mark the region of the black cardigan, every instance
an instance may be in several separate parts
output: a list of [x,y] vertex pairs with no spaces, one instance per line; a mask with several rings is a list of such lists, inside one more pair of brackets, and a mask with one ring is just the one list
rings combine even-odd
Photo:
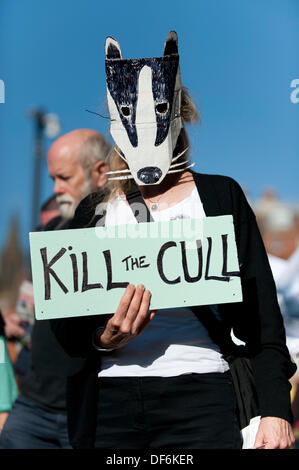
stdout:
[[[246,343],[247,355],[251,359],[255,380],[261,416],[274,416],[283,418],[292,423],[292,414],[290,400],[290,384],[288,379],[296,372],[296,366],[291,360],[286,344],[285,331],[282,317],[277,300],[276,289],[266,252],[258,229],[254,214],[237,182],[231,178],[217,175],[193,174],[206,216],[233,215],[243,295],[243,301],[238,303],[222,304],[218,307],[224,321],[222,325],[224,338],[229,336],[231,328],[237,337]],[[92,332],[105,321],[105,315],[81,317],[52,320],[52,328],[58,340],[70,356],[85,358],[84,365],[78,374],[68,378],[67,395],[69,434],[72,445],[76,448],[84,448],[93,447],[96,419],[99,381],[97,377],[100,366],[100,353],[92,349]],[[102,198],[95,192],[80,203],[70,228],[80,228],[94,225],[95,208]]]

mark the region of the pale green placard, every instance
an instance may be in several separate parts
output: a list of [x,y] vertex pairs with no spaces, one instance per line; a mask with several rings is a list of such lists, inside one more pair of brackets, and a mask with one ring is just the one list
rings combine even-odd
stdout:
[[125,225],[114,227],[97,227],[93,228],[30,233],[30,245],[36,317],[39,320],[75,316],[114,313],[125,290],[125,283],[142,284],[151,291],[151,309],[214,304],[242,301],[242,294],[233,220],[231,215],[198,219],[182,219],[165,222],[156,222]]

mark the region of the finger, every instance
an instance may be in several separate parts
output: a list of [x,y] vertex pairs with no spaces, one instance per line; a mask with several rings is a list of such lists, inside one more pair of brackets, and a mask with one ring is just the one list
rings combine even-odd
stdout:
[[126,289],[120,301],[116,311],[113,317],[117,320],[122,320],[126,315],[131,302],[135,292],[135,287],[133,284],[129,284]]
[[288,448],[289,442],[288,431],[288,427],[286,422],[284,422],[281,427],[281,430],[279,438],[279,446],[277,446],[281,449],[285,449]]
[[20,337],[21,337],[25,336],[26,332],[22,327],[16,327],[15,330],[15,336]]
[[13,324],[6,324],[4,328],[6,336],[9,338],[20,338],[24,336],[26,332],[25,331],[24,329]]
[[136,287],[136,288],[135,292],[128,309],[126,317],[124,323],[125,323],[131,328],[132,325],[135,320],[138,313],[141,307],[142,302],[143,300],[143,296],[145,291],[145,287],[141,284]]
[[10,315],[10,318],[12,322],[18,325],[20,325],[22,321],[20,317],[15,313],[14,313]]
[[255,449],[260,448],[264,448],[264,443],[265,445],[263,433],[259,432],[258,431],[256,437],[255,441],[254,446]]
[[109,319],[106,324],[106,332],[109,332],[109,334],[117,334],[123,321],[125,317],[132,298],[134,294],[135,290],[135,286],[133,284],[129,284],[126,289],[122,296],[118,306],[115,312]]
[[288,448],[290,448],[294,445],[295,441],[295,439],[293,431],[290,425],[288,425],[287,430],[287,444]]
[[156,314],[157,312],[157,310],[153,310],[149,312],[150,320],[152,320]]
[[148,313],[147,317],[140,328],[136,334],[139,335],[140,335],[147,326],[153,319],[157,311],[152,311]]
[[266,445],[265,444],[265,449],[276,449],[280,448],[280,443],[279,439],[271,439],[270,441],[265,443]]
[[285,449],[289,448],[292,444],[292,436],[293,432],[291,427],[290,424],[285,421],[283,424],[280,440],[279,444],[279,448],[281,449]]
[[145,319],[143,323],[139,328],[136,334],[139,335],[147,326],[153,319],[155,315],[157,312],[157,310],[153,311],[148,311]]
[[279,446],[278,448],[281,449],[287,449],[289,446],[288,440],[286,439],[284,439],[280,441]]
[[150,303],[151,295],[150,291],[146,290],[143,295],[141,304],[138,313],[134,322],[132,326],[132,334],[140,334],[140,333],[148,324],[151,320],[151,319],[150,315],[154,313],[153,312],[149,312],[149,307]]
[[143,285],[138,285],[135,291],[135,293],[129,306],[128,311],[126,316],[122,322],[120,329],[121,333],[126,335],[127,334],[135,334],[135,329],[133,333],[132,329],[133,325],[140,310],[142,305],[144,292],[145,292],[145,289]]

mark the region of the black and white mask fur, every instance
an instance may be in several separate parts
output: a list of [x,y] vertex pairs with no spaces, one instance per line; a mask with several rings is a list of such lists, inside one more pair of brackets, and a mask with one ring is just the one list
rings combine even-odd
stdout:
[[106,62],[107,97],[111,123],[110,132],[118,148],[118,152],[128,165],[128,169],[108,172],[109,179],[126,179],[133,178],[138,185],[159,184],[168,173],[183,171],[187,166],[187,161],[175,163],[178,158],[187,151],[187,148],[178,155],[173,156],[177,140],[183,126],[180,114],[182,85],[180,75],[177,35],[174,31],[170,31],[165,42],[163,57],[134,59],[123,59],[119,44],[115,39],[108,37],[105,44]]

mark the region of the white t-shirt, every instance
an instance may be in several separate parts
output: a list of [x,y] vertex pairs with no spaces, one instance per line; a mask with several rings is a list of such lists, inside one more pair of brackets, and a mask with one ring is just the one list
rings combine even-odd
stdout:
[[[191,373],[224,372],[229,369],[227,362],[222,358],[219,348],[210,338],[205,328],[189,308],[159,309],[153,320],[140,335],[125,346],[111,353],[102,354],[102,362],[99,377],[150,376],[168,377]],[[206,216],[197,190],[195,187],[190,195],[174,206],[150,213],[155,221],[173,220],[177,218],[201,218]],[[122,197],[116,195],[108,204],[105,226],[114,226],[122,224],[137,223],[130,207]]]

